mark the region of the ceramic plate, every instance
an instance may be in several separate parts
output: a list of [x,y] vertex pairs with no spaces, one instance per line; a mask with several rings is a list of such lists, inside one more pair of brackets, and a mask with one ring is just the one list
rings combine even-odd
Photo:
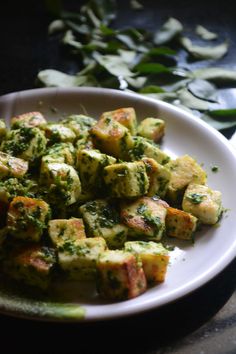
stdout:
[[[82,287],[74,284],[55,284],[55,289],[49,297],[43,297],[26,291],[16,286],[0,281],[0,311],[11,315],[37,319],[80,321],[91,321],[104,320],[127,316],[163,306],[188,294],[209,281],[227,266],[236,254],[236,191],[235,187],[236,175],[236,153],[227,140],[219,133],[192,115],[169,104],[154,100],[145,98],[139,95],[106,89],[89,88],[67,89],[50,89],[37,89],[5,95],[0,98],[0,116],[8,120],[12,116],[29,111],[39,110],[50,119],[56,119],[65,115],[75,113],[86,113],[97,118],[103,111],[107,111],[122,107],[131,106],[135,108],[139,120],[149,116],[160,117],[166,121],[166,135],[163,142],[162,149],[169,153],[172,157],[188,154],[194,157],[204,168],[208,174],[208,183],[210,187],[222,191],[224,207],[228,209],[218,227],[207,228],[197,234],[195,244],[179,243],[171,255],[171,263],[164,283],[153,287],[140,296],[131,300],[113,303],[102,302],[96,294],[92,285],[84,283]],[[218,173],[213,173],[211,169],[213,165],[219,166]]]

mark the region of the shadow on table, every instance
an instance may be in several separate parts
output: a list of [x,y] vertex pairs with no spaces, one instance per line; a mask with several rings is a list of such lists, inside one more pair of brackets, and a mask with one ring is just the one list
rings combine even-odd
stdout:
[[26,354],[28,348],[33,354],[40,353],[92,353],[124,353],[128,352],[135,353],[146,353],[152,350],[157,350],[167,345],[172,345],[179,339],[193,332],[205,323],[220,310],[231,296],[235,289],[234,275],[236,270],[236,259],[219,275],[205,286],[188,296],[176,302],[157,310],[129,318],[106,322],[79,324],[69,324],[36,322],[32,321],[9,318],[4,316],[0,318],[0,324],[2,331],[4,328],[4,334],[1,338],[1,347],[7,345],[8,349],[8,353],[15,352],[21,352],[22,348]]

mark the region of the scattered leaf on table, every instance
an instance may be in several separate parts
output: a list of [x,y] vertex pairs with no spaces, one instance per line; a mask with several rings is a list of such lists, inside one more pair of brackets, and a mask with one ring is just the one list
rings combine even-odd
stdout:
[[172,40],[173,39],[183,31],[183,27],[181,23],[176,19],[171,17],[172,18],[169,18],[167,22],[165,22],[161,29],[157,31],[154,35],[154,36],[153,40],[156,45],[161,45],[166,43]]
[[145,53],[149,50],[143,45],[136,44],[134,40],[133,40],[131,36],[124,34],[117,34],[116,36],[116,40],[117,39],[126,45],[129,49],[134,50]]
[[40,83],[45,86],[50,87],[69,87],[88,86],[98,86],[97,82],[96,81],[93,77],[94,76],[86,75],[69,75],[59,71],[51,69],[46,69],[48,70],[43,70],[39,72],[37,77]]
[[201,118],[206,122],[215,128],[215,129],[220,130],[233,127],[236,126],[236,109],[220,109],[218,110],[212,110],[205,113]]
[[195,29],[196,34],[198,34],[202,39],[207,40],[213,40],[217,38],[218,38],[218,34],[211,32],[204,27],[200,25],[197,25]]
[[185,37],[180,37],[180,42],[184,49],[187,50],[190,55],[197,59],[212,59],[216,60],[222,58],[228,51],[229,46],[228,42],[224,42],[218,45],[214,46],[201,46],[193,44],[191,40],[189,38]]
[[102,55],[97,52],[94,52],[93,55],[94,59],[111,74],[117,77],[121,76],[125,78],[134,76],[134,73],[131,72],[128,66],[121,57],[122,56],[114,55]]
[[91,0],[83,6],[82,5],[81,11],[86,12],[87,12],[87,9],[92,10],[97,18],[102,21],[103,24],[108,24],[113,20],[115,19],[117,15],[116,6],[116,1],[114,0]]
[[139,73],[144,74],[157,74],[165,72],[171,72],[171,70],[167,67],[161,64],[157,63],[139,63],[135,68]]
[[176,100],[178,99],[178,97],[176,93],[170,92],[166,92],[162,93],[143,93],[144,96],[155,99],[160,100],[167,102],[172,103]]
[[236,70],[232,69],[227,69],[219,67],[211,67],[207,68],[204,68],[193,71],[191,75],[196,78],[207,80],[213,82],[218,85],[225,84],[236,84]]
[[126,77],[126,80],[130,86],[131,85],[134,88],[139,89],[145,85],[147,78],[143,76],[138,76],[134,77]]
[[217,102],[217,90],[215,86],[211,83],[205,80],[201,79],[197,79],[190,81],[187,85],[188,90],[196,97],[201,99],[204,100],[212,102]]
[[128,50],[118,49],[118,53],[119,53],[123,61],[130,67],[134,61],[136,57],[136,52],[134,51]]
[[51,35],[58,32],[65,30],[65,25],[64,21],[60,20],[62,19],[58,19],[53,21],[49,24],[48,29],[48,34]]
[[182,105],[184,105],[188,107],[188,108],[195,109],[200,111],[204,111],[209,109],[209,103],[206,101],[198,98],[193,95],[189,92],[187,88],[183,88],[178,91],[177,92],[178,97]]
[[137,10],[141,10],[143,7],[143,5],[139,2],[136,0],[130,0],[130,5],[132,9]]
[[142,88],[139,92],[142,93],[164,93],[165,91],[164,89],[158,86],[154,85],[148,85],[150,86],[146,86]]
[[74,36],[72,31],[71,30],[67,30],[62,40],[62,41],[65,45],[69,45],[77,49],[81,49],[83,48],[83,44],[75,40],[75,36]]
[[147,55],[153,56],[166,55],[176,55],[176,50],[172,49],[171,48],[162,46],[163,47],[156,47],[152,48],[148,51]]

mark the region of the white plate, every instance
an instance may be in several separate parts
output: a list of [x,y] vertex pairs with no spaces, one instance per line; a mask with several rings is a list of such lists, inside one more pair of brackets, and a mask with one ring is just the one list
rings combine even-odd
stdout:
[[[80,321],[81,317],[76,315],[76,310],[80,304],[85,311],[84,321],[92,321],[116,318],[139,313],[148,310],[156,308],[178,299],[205,284],[225,268],[236,255],[236,190],[235,186],[236,176],[236,153],[227,140],[218,132],[194,116],[173,106],[163,102],[145,98],[140,95],[113,90],[96,88],[58,89],[38,89],[5,95],[0,98],[0,116],[8,119],[13,115],[35,110],[41,110],[49,119],[60,118],[63,114],[80,113],[87,113],[92,116],[97,117],[104,111],[130,106],[134,107],[140,120],[148,116],[160,117],[166,121],[166,134],[162,148],[173,156],[188,154],[197,159],[208,173],[208,183],[210,187],[222,191],[224,207],[228,209],[220,223],[220,227],[211,227],[198,234],[195,244],[181,243],[171,255],[171,262],[165,282],[146,291],[143,295],[131,300],[115,303],[104,303],[91,296],[87,300],[79,296],[71,300],[69,295],[64,293],[67,304],[71,302],[72,309],[70,313],[61,317],[54,308],[51,301],[47,302],[20,295],[14,296],[2,290],[0,284],[0,311],[14,315],[37,318],[45,317],[54,320],[61,320]],[[213,165],[219,166],[219,170],[216,174],[210,170]]]

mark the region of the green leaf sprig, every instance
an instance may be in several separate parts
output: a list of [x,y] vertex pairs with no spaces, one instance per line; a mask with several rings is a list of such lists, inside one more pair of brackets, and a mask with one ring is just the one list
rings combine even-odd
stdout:
[[[61,33],[62,42],[74,56],[81,66],[81,70],[73,75],[66,74],[56,70],[48,69],[40,71],[37,78],[40,85],[51,87],[68,87],[91,86],[114,88],[124,90],[134,91],[146,96],[166,101],[191,111],[198,112],[198,116],[218,130],[236,126],[236,109],[222,109],[218,97],[218,88],[227,85],[236,86],[236,71],[212,65],[216,61],[226,55],[229,49],[228,41],[213,45],[208,45],[209,41],[215,40],[219,35],[199,25],[195,28],[195,33],[204,41],[208,41],[207,45],[195,43],[184,35],[184,26],[176,19],[172,17],[153,33],[137,28],[113,29],[112,22],[117,16],[117,5],[115,0],[90,0],[80,8],[80,12],[68,12],[61,10],[59,18],[55,19],[49,26],[49,35],[53,35],[57,32]],[[178,55],[179,51],[184,51],[195,61],[211,60],[210,67],[205,67],[192,71],[181,66],[178,62]],[[138,1],[130,1],[130,7],[134,10],[142,11],[144,5]],[[54,13],[58,13],[58,9],[62,7],[60,3]]]

